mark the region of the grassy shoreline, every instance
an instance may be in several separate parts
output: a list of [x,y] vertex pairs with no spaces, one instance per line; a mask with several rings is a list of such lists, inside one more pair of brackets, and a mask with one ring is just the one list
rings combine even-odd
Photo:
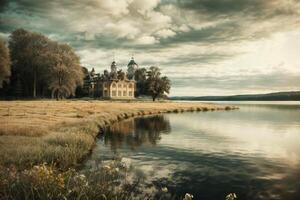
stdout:
[[177,113],[181,112],[227,110],[235,109],[237,107],[222,105],[203,103],[156,102],[158,103],[146,102],[125,102],[93,101],[68,101],[0,101],[0,165],[5,166],[13,165],[20,169],[26,169],[38,164],[47,163],[53,164],[62,170],[68,169],[70,167],[78,167],[82,162],[91,152],[95,144],[96,137],[101,130],[113,123],[132,117],[173,112]]

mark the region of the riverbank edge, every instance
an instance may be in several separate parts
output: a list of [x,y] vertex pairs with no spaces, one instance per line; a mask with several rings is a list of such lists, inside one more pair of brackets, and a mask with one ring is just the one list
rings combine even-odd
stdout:
[[[138,117],[144,117],[154,115],[166,114],[171,113],[196,112],[220,111],[228,111],[235,110],[239,109],[239,107],[230,105],[210,104],[208,105],[211,106],[215,106],[213,107],[208,107],[203,104],[202,106],[191,106],[187,108],[181,108],[181,107],[170,109],[167,108],[163,110],[159,110],[149,111],[144,110],[132,112],[125,112],[117,114],[112,114],[109,118],[104,120],[102,119],[98,119],[92,120],[86,123],[86,128],[92,130],[94,130],[89,133],[94,136],[94,142],[90,147],[90,148],[86,154],[79,159],[77,160],[76,165],[72,166],[67,166],[70,167],[74,167],[77,169],[81,169],[83,166],[85,162],[90,156],[93,152],[94,149],[96,145],[97,136],[102,133],[104,132],[104,130],[115,123],[117,123],[127,119]],[[94,126],[98,128],[95,130],[89,128]]]
[[[41,102],[7,102],[0,107],[2,122],[7,125],[0,127],[0,166],[5,167],[14,166],[19,170],[29,169],[34,166],[47,163],[46,164],[53,165],[61,171],[71,168],[80,169],[93,151],[97,140],[97,136],[114,123],[130,118],[169,113],[196,112],[217,111],[238,109],[238,106],[208,103],[198,103],[160,102],[153,103],[145,102],[134,103],[122,102],[79,102],[75,101],[57,102]],[[14,125],[17,121],[20,125]],[[18,121],[22,120],[21,125]],[[57,122],[53,122],[54,118]]]

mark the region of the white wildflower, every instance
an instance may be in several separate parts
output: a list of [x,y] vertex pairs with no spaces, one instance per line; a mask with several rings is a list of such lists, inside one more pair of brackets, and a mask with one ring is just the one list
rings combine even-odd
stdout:
[[224,198],[227,200],[233,200],[237,199],[237,195],[235,193],[231,193],[229,194]]
[[192,195],[188,193],[186,193],[184,199],[182,200],[192,200],[193,199],[193,195]]
[[165,193],[169,192],[168,191],[168,188],[167,187],[163,187],[162,189],[161,187],[161,191]]

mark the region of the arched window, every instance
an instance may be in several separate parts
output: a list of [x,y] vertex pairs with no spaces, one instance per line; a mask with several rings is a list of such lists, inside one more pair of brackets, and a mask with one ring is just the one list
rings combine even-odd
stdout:
[[130,82],[129,84],[129,88],[132,88],[132,84]]
[[116,88],[116,84],[114,82],[112,85],[112,88]]

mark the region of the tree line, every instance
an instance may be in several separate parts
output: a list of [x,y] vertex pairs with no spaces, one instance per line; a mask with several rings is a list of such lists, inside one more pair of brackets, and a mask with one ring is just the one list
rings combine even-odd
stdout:
[[[48,38],[44,35],[27,31],[23,29],[17,29],[9,35],[8,48],[2,42],[1,49],[6,54],[1,54],[1,57],[5,57],[1,62],[1,74],[2,80],[1,78],[2,95],[14,97],[31,97],[33,98],[40,97],[65,98],[71,96],[75,96],[75,90],[77,86],[82,85],[84,76],[79,58],[68,44],[61,44]],[[3,70],[7,73],[2,73]]]
[[[19,98],[54,98],[59,99],[71,97],[76,97],[76,89],[82,87],[86,72],[85,68],[81,66],[80,59],[69,45],[56,42],[41,34],[32,32],[22,29],[17,29],[10,34],[7,47],[4,41],[0,40],[0,95],[4,97]],[[144,95],[148,95],[152,96],[153,101],[159,97],[163,97],[165,93],[169,93],[170,87],[170,80],[165,76],[162,77],[159,67],[150,67],[148,71],[146,68],[140,68],[135,71],[136,91],[136,96]],[[112,76],[123,80],[126,74],[120,70]],[[110,75],[104,72],[103,78]]]

